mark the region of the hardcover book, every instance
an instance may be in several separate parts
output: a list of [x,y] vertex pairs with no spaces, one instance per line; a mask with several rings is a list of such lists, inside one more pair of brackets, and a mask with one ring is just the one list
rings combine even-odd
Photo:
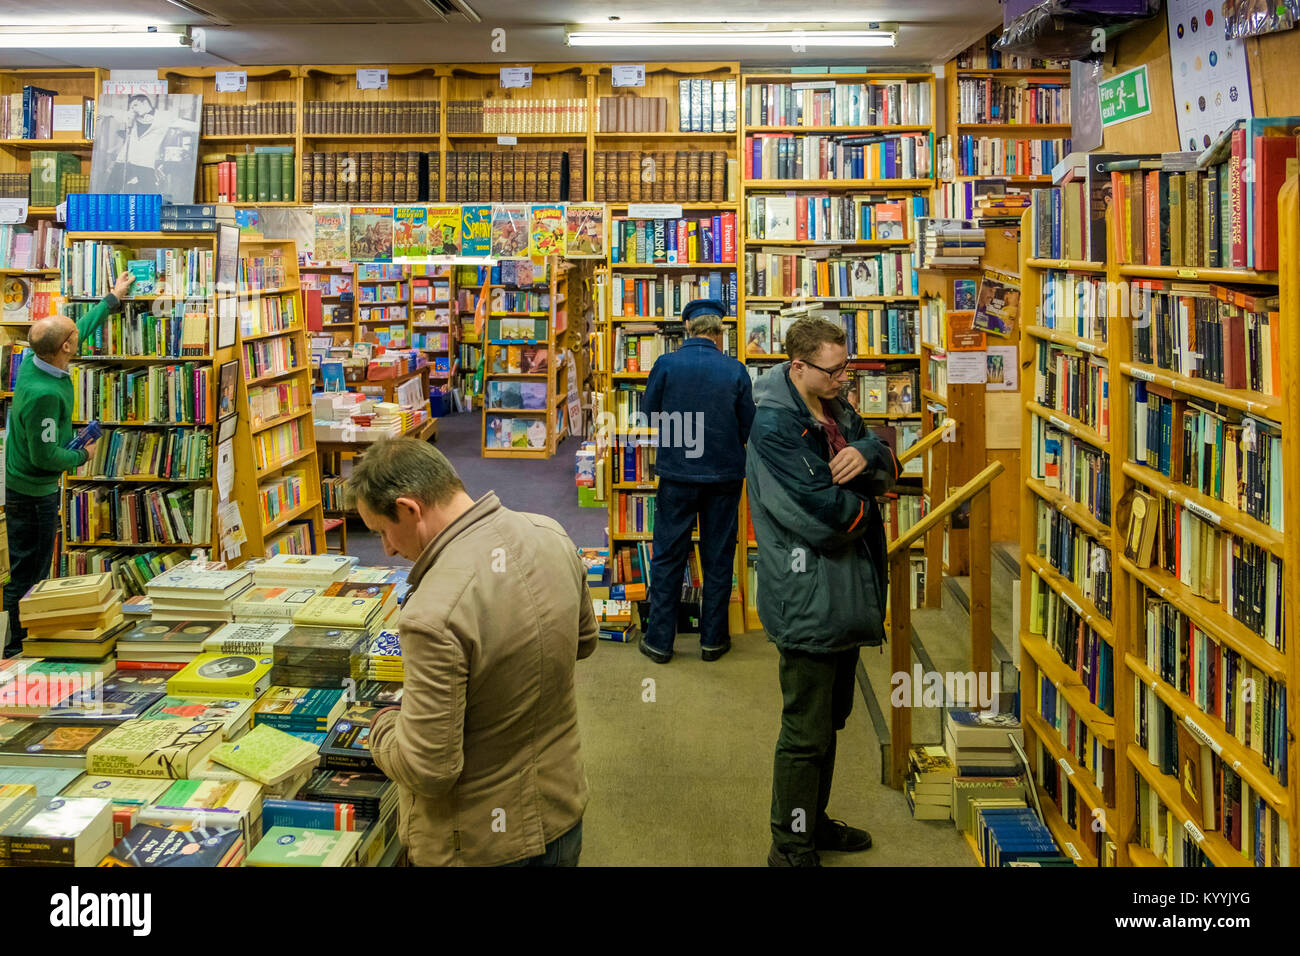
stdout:
[[240,654],[222,654],[206,652],[200,655],[168,681],[167,692],[176,696],[213,696],[246,699],[255,699],[263,694],[270,685],[271,658]]

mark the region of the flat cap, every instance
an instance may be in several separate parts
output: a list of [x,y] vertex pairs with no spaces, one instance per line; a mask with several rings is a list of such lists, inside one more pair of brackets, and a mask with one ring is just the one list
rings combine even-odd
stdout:
[[726,315],[726,308],[721,301],[714,299],[696,299],[687,304],[682,310],[681,317],[682,322],[688,322],[697,315],[703,313],[712,313],[722,317]]

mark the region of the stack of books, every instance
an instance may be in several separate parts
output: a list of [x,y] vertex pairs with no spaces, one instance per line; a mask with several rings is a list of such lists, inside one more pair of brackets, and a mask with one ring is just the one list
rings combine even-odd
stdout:
[[363,656],[362,673],[365,678],[378,681],[404,681],[404,671],[401,642],[396,628],[383,630],[368,643]]
[[131,622],[119,635],[116,648],[116,660],[118,668],[181,669],[206,649],[209,640],[227,626],[221,621],[198,620],[180,621],[156,621],[147,618]]
[[985,230],[971,221],[948,219],[922,219],[917,220],[917,237],[916,254],[919,258],[919,268],[926,269],[961,268],[978,267],[985,252]]
[[252,584],[252,572],[245,570],[215,570],[200,562],[185,562],[152,579],[146,587],[146,592],[152,600],[152,620],[186,620],[192,618],[229,622],[234,620],[232,601]]
[[952,782],[955,775],[955,767],[941,746],[913,746],[909,752],[910,770],[906,786],[906,798],[913,817],[922,820],[949,820],[952,816]]
[[84,660],[100,660],[112,652],[123,626],[121,591],[114,588],[111,573],[102,573],[64,578],[50,578],[37,583],[19,602],[20,621],[28,634],[22,643],[24,656]]
[[0,866],[94,866],[111,848],[113,843],[112,806],[108,799],[95,798],[51,797],[27,795],[11,801],[0,810]]
[[1017,773],[1022,765],[1012,743],[1013,739],[1023,747],[1023,736],[1019,720],[1011,714],[989,714],[966,710],[948,709],[944,724],[944,752],[955,767],[958,776],[1005,776]]
[[220,222],[232,225],[236,223],[234,206],[213,203],[197,204],[173,204],[169,203],[162,206],[160,216],[160,231],[188,233],[202,232],[215,233]]
[[346,707],[345,690],[314,687],[298,687],[274,685],[253,706],[253,721],[255,726],[265,725],[290,733],[302,735],[321,735],[320,743],[324,743],[324,736],[342,715]]
[[324,588],[335,582],[345,580],[358,564],[358,559],[354,556],[329,554],[317,555],[294,555],[280,554],[267,559],[246,562],[244,567],[253,567],[254,583],[261,586],[288,586]]
[[252,622],[270,620],[289,620],[319,593],[316,587],[276,586],[264,586],[254,585],[241,593],[233,604],[235,622]]
[[[368,643],[370,637],[364,629],[339,625],[318,627],[312,626],[296,626],[274,646],[272,678],[277,685],[290,686],[322,686],[341,687],[344,681],[360,679],[362,670],[362,654]],[[350,603],[349,599],[333,598],[326,601],[343,601],[346,607]]]
[[1011,807],[994,808],[984,807],[977,810],[974,835],[986,868],[1016,865],[1049,866],[1074,866],[1070,859],[1062,855],[1050,831],[1031,809]]

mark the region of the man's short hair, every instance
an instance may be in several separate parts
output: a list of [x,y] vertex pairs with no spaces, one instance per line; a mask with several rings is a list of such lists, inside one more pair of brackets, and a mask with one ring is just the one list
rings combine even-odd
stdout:
[[48,360],[55,356],[70,336],[70,331],[66,323],[52,317],[50,319],[34,323],[28,335],[29,344],[36,356],[44,360]]
[[785,344],[786,352],[792,360],[812,361],[816,358],[824,344],[845,345],[847,339],[846,332],[841,325],[816,317],[806,317],[796,320],[785,333]]
[[716,336],[723,334],[723,323],[721,317],[713,312],[697,312],[687,323],[687,331],[689,336]]
[[403,497],[415,499],[425,505],[435,507],[449,502],[457,493],[465,490],[462,481],[447,458],[429,443],[412,438],[381,439],[372,445],[356,464],[347,485],[350,503],[364,502],[369,511],[395,521],[397,514],[396,501]]

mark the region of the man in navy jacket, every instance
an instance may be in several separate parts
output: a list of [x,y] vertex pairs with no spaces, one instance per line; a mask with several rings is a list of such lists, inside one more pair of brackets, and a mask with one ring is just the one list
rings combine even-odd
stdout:
[[658,433],[656,472],[658,479],[650,585],[650,616],[639,649],[659,664],[671,660],[684,574],[697,515],[700,527],[699,550],[703,582],[700,625],[702,658],[715,661],[730,649],[728,617],[738,526],[738,508],[746,464],[745,446],[755,412],[750,379],[744,365],[722,352],[724,306],[717,300],[695,300],[682,309],[688,337],[677,351],[657,358],[649,376],[641,410]]

